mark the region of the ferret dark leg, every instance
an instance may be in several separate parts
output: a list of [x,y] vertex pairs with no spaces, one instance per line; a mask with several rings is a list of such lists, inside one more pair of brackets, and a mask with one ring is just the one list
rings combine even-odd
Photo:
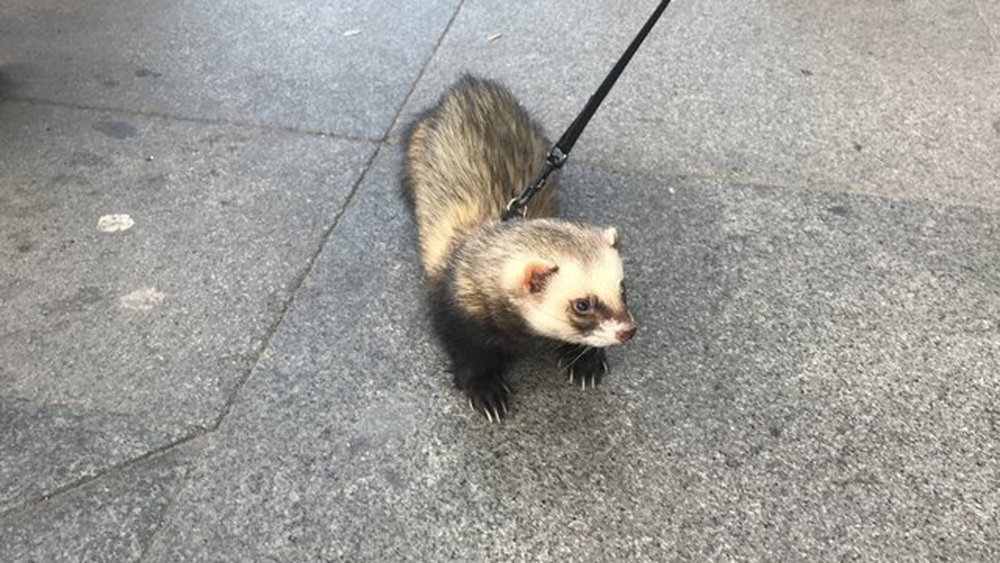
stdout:
[[564,344],[560,349],[560,366],[567,371],[571,384],[578,385],[582,388],[595,387],[609,371],[606,359],[605,349],[572,344]]
[[465,393],[472,407],[492,421],[498,421],[506,414],[510,392],[503,378],[509,358],[505,350],[496,344],[496,335],[486,334],[470,319],[462,314],[447,292],[447,286],[442,284],[433,289],[431,295],[431,307],[435,328],[440,341],[449,357],[455,385]]
[[503,376],[507,363],[507,357],[501,350],[487,347],[473,347],[466,349],[452,350],[452,369],[456,386],[467,395],[471,407],[485,416],[492,422],[498,421],[506,414],[510,391]]

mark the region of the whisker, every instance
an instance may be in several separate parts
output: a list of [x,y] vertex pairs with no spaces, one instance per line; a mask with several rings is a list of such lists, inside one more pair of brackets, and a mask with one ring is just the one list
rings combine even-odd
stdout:
[[582,349],[569,363],[570,366],[573,366],[582,356],[586,354],[589,348],[582,345],[577,345]]

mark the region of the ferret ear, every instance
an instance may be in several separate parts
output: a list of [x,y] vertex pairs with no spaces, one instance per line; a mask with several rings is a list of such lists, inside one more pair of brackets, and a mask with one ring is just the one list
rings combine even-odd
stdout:
[[526,263],[524,267],[522,281],[522,286],[526,294],[533,296],[540,294],[545,288],[552,274],[558,272],[558,267],[555,263],[544,260],[533,260]]
[[619,239],[617,229],[614,227],[606,227],[602,232],[605,239],[611,247],[618,249],[619,245]]

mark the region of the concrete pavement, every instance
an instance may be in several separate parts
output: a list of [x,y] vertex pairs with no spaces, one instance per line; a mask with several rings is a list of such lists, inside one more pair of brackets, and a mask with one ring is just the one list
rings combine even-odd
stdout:
[[[555,136],[577,111],[656,2],[279,2],[264,5],[95,1],[73,4],[14,0],[0,11],[0,561],[432,561],[799,560],[996,559],[1000,552],[1000,72],[1000,11],[980,0],[823,2],[676,0],[579,143],[563,181],[567,215],[620,228],[639,336],[611,354],[612,375],[594,392],[570,387],[549,358],[529,358],[516,367],[512,418],[493,427],[471,414],[452,388],[428,326],[410,220],[397,194],[399,127],[465,69],[506,81]],[[98,229],[100,218],[124,213],[134,223],[125,230]]]

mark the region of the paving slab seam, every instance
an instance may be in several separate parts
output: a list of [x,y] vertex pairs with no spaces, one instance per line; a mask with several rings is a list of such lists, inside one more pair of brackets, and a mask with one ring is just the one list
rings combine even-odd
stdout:
[[444,28],[442,32],[432,47],[428,55],[423,62],[416,76],[398,108],[396,114],[388,127],[379,140],[381,146],[397,143],[399,139],[393,139],[390,141],[393,132],[404,112],[410,99],[416,90],[426,71],[450,30],[462,9],[466,0],[461,0],[456,7],[453,13]]
[[224,403],[220,413],[208,428],[208,432],[213,432],[221,425],[236,401],[240,392],[255,370],[264,354],[269,347],[275,335],[282,324],[288,312],[292,307],[305,280],[314,268],[316,262],[331,238],[334,231],[358,192],[361,185],[381,149],[381,145],[377,145],[365,163],[360,173],[343,204],[335,215],[331,223],[323,232],[317,249],[309,258],[304,269],[294,281],[289,290],[289,296],[275,315],[275,319],[262,340],[258,348],[254,353],[250,366],[238,380],[228,400]]
[[754,187],[780,189],[803,194],[811,193],[840,194],[866,197],[885,202],[918,203],[954,208],[985,211],[992,214],[1000,211],[1000,204],[993,205],[951,200],[932,200],[920,197],[899,197],[853,189],[850,184],[833,181],[825,181],[812,188],[792,182],[786,182],[758,179],[751,176],[727,174],[714,174],[710,172],[673,170],[667,171],[659,171],[633,166],[624,166],[597,159],[575,159],[573,163],[607,170],[621,175],[640,174],[666,180],[687,178],[706,181],[725,181],[736,187]]
[[1000,42],[984,12],[981,5],[980,0],[971,0],[974,5],[981,20],[986,28],[988,34],[992,41],[994,49],[994,55],[1000,56]]
[[80,478],[70,483],[60,486],[33,499],[0,513],[0,521],[6,520],[49,500],[55,497],[74,490],[105,476],[125,470],[200,438],[213,431],[215,429],[200,429],[176,440],[160,446],[142,454]]
[[39,105],[87,111],[123,114],[127,115],[209,125],[226,126],[296,134],[307,136],[313,136],[351,142],[377,144],[383,142],[384,138],[369,138],[295,127],[222,119],[217,119],[194,117],[162,112],[67,102],[58,101],[40,98],[0,95],[0,101],[5,101],[33,105]]
[[198,461],[201,459],[201,455],[197,455],[197,459],[186,467],[180,479],[178,479],[169,495],[169,499],[152,527],[149,539],[143,547],[136,561],[142,561],[153,544],[152,539],[157,535],[165,520],[164,516],[169,513],[171,509],[185,487],[189,478],[193,473]]
[[[804,192],[820,191],[807,188],[793,182],[778,182],[761,179],[746,175],[736,175],[729,173],[714,174],[710,171],[673,169],[669,170],[650,169],[636,166],[618,164],[610,161],[598,159],[578,158],[568,165],[576,164],[589,167],[600,168],[621,175],[641,174],[666,180],[681,179],[685,178],[709,181],[726,181],[735,186],[758,186]],[[830,181],[827,185],[836,186],[834,190],[820,190],[826,193],[854,193],[847,184],[842,184]]]

